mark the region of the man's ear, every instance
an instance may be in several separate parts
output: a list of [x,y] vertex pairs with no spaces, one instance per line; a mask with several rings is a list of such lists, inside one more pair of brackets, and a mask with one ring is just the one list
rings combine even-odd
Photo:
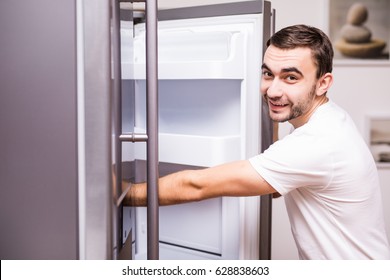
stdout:
[[318,81],[318,85],[317,96],[321,96],[325,94],[327,94],[326,93],[332,85],[333,83],[333,77],[332,73],[325,73]]

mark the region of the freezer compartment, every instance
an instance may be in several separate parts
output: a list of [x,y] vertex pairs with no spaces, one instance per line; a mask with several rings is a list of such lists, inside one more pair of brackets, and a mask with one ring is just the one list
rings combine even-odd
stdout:
[[[259,125],[260,115],[259,110],[261,102],[259,92],[259,83],[262,47],[263,15],[258,13],[238,16],[226,16],[184,20],[169,20],[159,23],[159,85],[158,99],[159,135],[159,154],[160,168],[164,166],[180,166],[184,168],[202,166],[206,167],[247,158],[258,153],[260,129]],[[247,204],[245,199],[237,198],[220,198],[211,200],[176,206],[160,207],[160,258],[179,259],[236,259],[242,256],[252,258],[256,239],[258,221],[257,204]],[[127,102],[124,106],[135,107],[134,124],[132,128],[132,119],[124,120],[123,126],[131,132],[146,133],[146,125],[145,40],[144,26],[138,23],[134,28],[134,50],[127,46],[122,63],[123,77],[128,81],[134,81],[134,95],[130,96],[134,102]],[[146,208],[140,206],[136,211],[136,259],[146,257]],[[146,143],[123,143],[123,159],[134,161],[134,169],[139,169],[139,160],[146,160]],[[125,53],[134,53],[134,60],[126,58]]]

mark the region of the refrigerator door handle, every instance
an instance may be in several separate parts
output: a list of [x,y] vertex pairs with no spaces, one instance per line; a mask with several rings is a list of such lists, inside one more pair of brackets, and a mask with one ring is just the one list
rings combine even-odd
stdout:
[[[157,0],[146,0],[145,6],[146,16],[146,69],[147,125],[146,134],[122,134],[121,90],[121,73],[120,40],[120,22],[119,18],[120,0],[111,0],[113,8],[113,21],[114,29],[113,33],[114,79],[115,136],[115,160],[116,186],[121,186],[122,173],[121,170],[121,156],[122,150],[121,145],[122,141],[141,142],[146,140],[147,146],[147,249],[147,258],[153,260],[159,259],[159,213],[158,190],[158,180],[159,176],[158,167],[158,69],[157,46]],[[117,188],[115,198],[120,206],[126,192],[121,194]],[[116,243],[118,250],[122,247],[121,239],[122,241],[121,230],[118,231]],[[117,214],[116,221],[122,223],[121,218],[121,211],[122,205],[116,211]],[[132,2],[144,2],[142,1],[129,1]]]
[[122,231],[123,227],[122,214],[123,207],[120,198],[125,196],[121,192],[122,172],[122,147],[120,137],[122,130],[122,112],[121,107],[122,91],[121,82],[122,78],[121,73],[121,55],[120,32],[120,11],[119,0],[111,0],[112,14],[112,32],[111,36],[112,44],[112,62],[113,60],[112,71],[113,81],[112,86],[113,91],[112,104],[114,143],[114,152],[113,156],[114,166],[115,182],[113,190],[113,196],[115,203],[113,206],[113,226],[112,230],[113,232],[114,258],[117,259],[122,248]]
[[119,136],[119,140],[123,142],[147,142],[148,138],[148,136],[147,134],[137,133],[129,133],[127,134],[123,134]]
[[147,145],[147,258],[151,260],[155,260],[159,259],[159,212],[158,189],[158,180],[159,176],[158,167],[158,80],[157,31],[158,30],[157,23],[157,0],[146,0],[145,11],[146,9],[146,81],[147,103],[147,134],[148,138]]

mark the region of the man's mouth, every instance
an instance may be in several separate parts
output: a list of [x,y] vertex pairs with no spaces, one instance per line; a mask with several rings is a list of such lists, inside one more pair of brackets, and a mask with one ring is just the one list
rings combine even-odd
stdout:
[[270,107],[278,108],[282,108],[288,106],[288,104],[280,102],[268,100],[270,105],[272,106]]

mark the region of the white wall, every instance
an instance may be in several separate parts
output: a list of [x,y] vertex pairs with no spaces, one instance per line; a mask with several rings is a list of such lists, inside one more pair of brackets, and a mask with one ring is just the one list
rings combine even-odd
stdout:
[[[334,73],[335,79],[333,87],[329,92],[329,97],[350,113],[362,135],[365,135],[365,115],[372,113],[386,113],[390,114],[390,66],[383,65],[379,66],[371,65],[343,65],[336,62],[334,68]],[[327,33],[328,9],[328,0],[296,0],[292,1],[280,0],[271,0],[272,7],[276,9],[276,30],[289,25],[302,23],[311,25],[322,29]],[[283,198],[274,200],[273,211],[272,259],[293,259],[297,258],[295,246],[290,233],[290,229],[286,212],[284,206]],[[386,209],[385,213],[389,238],[390,236],[390,168],[381,168],[379,172]],[[164,8],[222,2],[238,2],[234,0],[159,0],[159,7]]]

